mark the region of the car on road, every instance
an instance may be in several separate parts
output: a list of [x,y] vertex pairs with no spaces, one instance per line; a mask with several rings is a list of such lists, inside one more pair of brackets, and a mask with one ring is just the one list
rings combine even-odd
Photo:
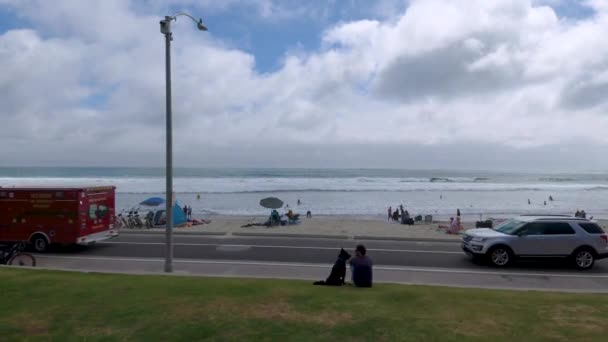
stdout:
[[475,259],[485,259],[497,267],[504,267],[509,265],[517,259],[530,258],[557,258],[570,261],[577,268],[583,270],[591,269],[596,260],[608,258],[608,236],[596,222],[588,219],[557,215],[549,216],[523,215],[504,222],[494,228],[469,229],[463,233],[461,246],[464,252]]

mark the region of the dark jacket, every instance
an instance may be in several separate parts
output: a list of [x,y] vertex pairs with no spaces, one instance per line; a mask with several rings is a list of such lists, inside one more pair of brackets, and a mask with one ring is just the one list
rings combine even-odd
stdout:
[[351,258],[350,264],[352,268],[353,278],[353,283],[358,287],[372,287],[373,280],[372,264],[372,260],[366,256]]

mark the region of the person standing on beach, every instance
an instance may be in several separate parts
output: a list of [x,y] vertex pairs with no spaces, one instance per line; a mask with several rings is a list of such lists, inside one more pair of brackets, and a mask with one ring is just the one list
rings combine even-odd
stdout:
[[457,217],[460,217],[461,215],[460,211],[461,210],[457,209]]
[[301,202],[299,198],[297,201],[297,205],[301,205]]
[[532,204],[531,203],[530,199],[528,199],[528,205]]
[[392,208],[390,205],[388,208],[388,221],[390,222],[392,218]]
[[192,219],[192,207],[190,206],[189,205],[187,213],[187,217],[188,219]]

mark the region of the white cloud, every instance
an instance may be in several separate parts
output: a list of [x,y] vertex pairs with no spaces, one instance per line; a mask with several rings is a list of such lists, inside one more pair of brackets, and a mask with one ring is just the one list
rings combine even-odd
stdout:
[[[279,70],[264,75],[256,72],[254,56],[227,46],[211,33],[201,34],[183,20],[174,25],[173,76],[176,156],[180,165],[208,165],[327,166],[327,160],[350,166],[411,166],[409,160],[399,158],[401,149],[428,151],[451,150],[453,146],[535,154],[553,147],[582,144],[594,150],[608,145],[608,106],[604,95],[608,89],[608,18],[603,13],[602,2],[588,2],[598,11],[595,16],[574,21],[558,18],[547,1],[512,0],[474,1],[420,0],[411,2],[403,13],[391,17],[336,23],[324,32],[320,51],[288,52]],[[39,163],[102,164],[161,164],[164,134],[164,40],[158,29],[158,19],[149,9],[164,9],[168,4],[149,0],[149,8],[124,1],[1,1],[6,5],[31,24],[32,28],[10,30],[0,35],[0,100],[3,104],[0,151],[10,156],[7,163]],[[247,2],[260,10],[259,16],[287,16],[280,6],[270,1]],[[196,5],[223,10],[236,2],[200,2]],[[380,165],[370,163],[380,158],[369,153],[397,159]],[[183,0],[173,3],[188,7],[194,3]],[[426,156],[419,155],[419,161],[431,164]],[[382,8],[395,8],[392,1]]]

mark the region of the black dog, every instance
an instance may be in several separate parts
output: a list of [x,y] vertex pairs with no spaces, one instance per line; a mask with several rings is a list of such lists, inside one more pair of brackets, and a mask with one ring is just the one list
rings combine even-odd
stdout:
[[341,249],[337,259],[333,266],[330,274],[326,281],[319,281],[312,283],[315,285],[340,286],[341,286],[345,283],[346,269],[346,261],[352,256],[343,249]]

